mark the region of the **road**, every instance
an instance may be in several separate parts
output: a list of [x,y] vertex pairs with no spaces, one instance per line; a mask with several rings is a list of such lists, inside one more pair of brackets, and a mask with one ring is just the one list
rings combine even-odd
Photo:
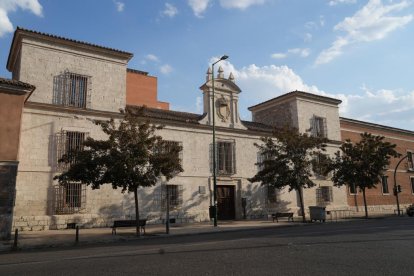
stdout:
[[0,275],[121,275],[128,274],[151,275],[414,275],[414,219],[408,217],[361,220],[333,223],[316,223],[290,227],[282,227],[198,235],[148,239],[108,246],[94,246],[71,249],[59,249],[16,253],[0,255]]

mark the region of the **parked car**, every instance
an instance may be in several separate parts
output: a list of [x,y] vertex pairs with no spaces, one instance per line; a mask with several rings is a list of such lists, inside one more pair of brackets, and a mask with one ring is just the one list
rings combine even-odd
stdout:
[[411,205],[407,207],[406,212],[408,216],[413,217],[414,215],[414,204],[411,204]]

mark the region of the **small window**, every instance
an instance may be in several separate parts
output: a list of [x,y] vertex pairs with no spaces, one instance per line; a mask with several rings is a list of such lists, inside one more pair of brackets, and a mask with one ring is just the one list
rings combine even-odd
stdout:
[[89,81],[90,77],[83,75],[76,74],[68,71],[66,71],[59,75],[54,77],[54,92],[53,103],[59,105],[71,107],[82,108],[86,108],[86,104],[88,95]]
[[[221,141],[216,143],[216,170],[218,174],[225,175],[231,175],[236,173],[236,162],[235,143],[233,142]],[[213,170],[213,149],[210,145],[210,161],[211,173]]]
[[389,194],[388,180],[388,176],[382,176],[382,193],[385,194]]
[[327,127],[326,118],[321,117],[317,116],[312,116],[310,124],[311,134],[313,137],[317,137],[326,138],[327,136]]
[[410,179],[411,183],[412,192],[414,195],[414,177],[411,177]]
[[[70,165],[76,162],[74,155],[75,154],[83,149],[83,144],[85,140],[88,135],[88,133],[73,131],[63,131],[56,135],[57,159],[57,169],[61,171],[66,170],[70,167]],[[71,159],[69,163],[59,162],[59,160],[65,155],[69,155],[69,159]]]
[[352,185],[348,185],[349,189],[349,194],[353,195],[357,194],[357,190],[355,184],[350,184]]
[[81,183],[71,182],[72,183],[67,183],[63,185],[59,185],[55,186],[55,214],[68,214],[79,213],[83,209],[85,209],[86,199],[86,185]]
[[318,206],[319,205],[326,205],[332,202],[333,202],[333,194],[332,187],[330,186],[320,186],[320,187],[316,189],[317,199]]
[[183,202],[183,186],[181,185],[176,185],[168,184],[166,185],[162,185],[162,209],[166,210],[167,204],[167,196],[169,199],[169,208],[172,209],[176,209],[182,206]]
[[413,155],[414,154],[410,151],[408,151],[407,154],[407,162],[408,170],[412,171],[413,169],[414,171]]

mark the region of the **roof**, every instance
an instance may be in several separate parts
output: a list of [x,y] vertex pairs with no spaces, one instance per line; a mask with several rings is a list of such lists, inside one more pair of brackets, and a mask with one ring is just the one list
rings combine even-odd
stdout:
[[[144,117],[169,121],[176,122],[190,123],[196,125],[200,125],[199,121],[204,118],[205,114],[199,114],[184,112],[175,111],[152,108],[147,107],[143,110],[143,114],[139,114],[142,107],[140,106],[134,106],[128,105],[127,109],[135,115],[141,115]],[[272,132],[273,128],[271,126],[256,122],[242,121],[242,124],[246,126],[249,130],[253,131],[268,132]]]
[[367,126],[380,129],[385,130],[402,133],[410,135],[414,135],[414,131],[406,130],[404,129],[387,126],[373,123],[348,118],[340,117],[340,121],[345,121],[351,123]]
[[148,74],[149,73],[144,71],[128,68],[127,67],[127,72],[138,74],[147,76]]
[[341,100],[329,97],[319,95],[307,92],[294,90],[296,91],[291,92],[283,94],[279,96],[266,101],[250,107],[247,109],[251,111],[251,110],[274,101],[280,101],[287,98],[292,97],[300,97],[329,103],[338,105],[342,102]]
[[4,84],[14,86],[21,88],[33,90],[35,89],[35,86],[27,83],[15,80],[3,78],[0,77],[0,84]]
[[10,62],[12,51],[16,42],[16,38],[18,34],[22,33],[32,35],[36,35],[63,41],[82,45],[99,49],[109,51],[120,54],[129,56],[129,58],[132,58],[133,54],[128,52],[108,47],[106,47],[86,42],[68,38],[63,37],[51,34],[40,32],[23,28],[19,27],[17,27],[14,33],[12,44],[11,43],[7,64],[7,68],[10,72]]

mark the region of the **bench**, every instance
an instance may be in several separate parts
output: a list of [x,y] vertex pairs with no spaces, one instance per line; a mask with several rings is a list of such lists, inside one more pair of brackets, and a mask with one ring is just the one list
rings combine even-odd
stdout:
[[[113,225],[112,228],[112,235],[116,235],[116,228],[127,227],[136,227],[136,220],[115,220]],[[139,230],[145,234],[145,227],[147,219],[141,219],[143,220],[139,220]]]
[[283,217],[287,217],[289,222],[290,219],[293,223],[293,213],[283,213],[279,212],[277,213],[272,214],[273,223],[274,222],[276,218],[277,223],[278,222],[278,218]]

